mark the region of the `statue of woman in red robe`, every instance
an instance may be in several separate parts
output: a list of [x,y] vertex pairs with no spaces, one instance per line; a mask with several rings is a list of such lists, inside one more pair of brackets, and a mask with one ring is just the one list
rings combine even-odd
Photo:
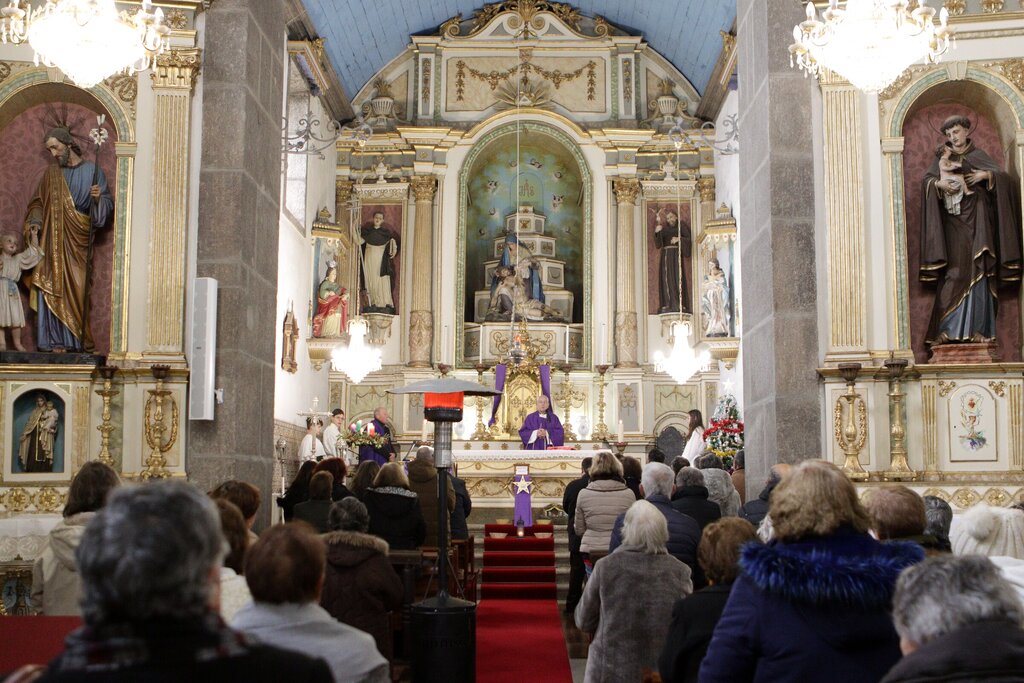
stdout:
[[318,286],[317,299],[317,309],[313,319],[313,337],[340,337],[347,325],[347,312],[348,294],[346,290],[337,283],[337,266],[333,261],[328,263],[328,269],[324,278]]

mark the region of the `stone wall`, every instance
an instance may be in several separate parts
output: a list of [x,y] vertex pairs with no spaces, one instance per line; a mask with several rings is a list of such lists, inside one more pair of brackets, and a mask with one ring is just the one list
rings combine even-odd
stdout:
[[820,457],[822,444],[820,413],[821,390],[815,370],[819,360],[816,271],[817,250],[826,246],[815,244],[815,198],[812,105],[818,84],[790,66],[786,39],[803,14],[800,4],[784,0],[737,0],[739,47],[739,129],[744,133],[740,158],[741,248],[741,272],[744,289],[742,324],[748,497],[757,495],[772,464]]
[[278,217],[280,213],[281,153],[280,123],[283,107],[286,15],[283,0],[218,0],[206,14],[202,96],[202,154],[200,163],[197,277],[212,277],[219,281],[216,364],[216,386],[224,390],[224,403],[217,405],[215,421],[191,421],[188,463],[189,477],[205,488],[232,477],[255,483],[264,495],[258,525],[269,523],[274,462],[274,386],[278,249]]

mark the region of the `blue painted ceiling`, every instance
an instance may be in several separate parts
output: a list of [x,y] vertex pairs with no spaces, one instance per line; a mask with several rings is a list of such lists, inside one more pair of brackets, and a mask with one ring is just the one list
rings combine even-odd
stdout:
[[[352,97],[385,65],[405,49],[411,35],[430,31],[458,13],[467,19],[487,2],[482,0],[310,0],[302,0],[320,36],[326,39],[326,50],[348,96]],[[587,16],[601,15],[628,33],[641,35],[652,48],[666,58],[703,94],[722,46],[719,30],[730,30],[735,16],[735,0],[576,0],[570,3]]]

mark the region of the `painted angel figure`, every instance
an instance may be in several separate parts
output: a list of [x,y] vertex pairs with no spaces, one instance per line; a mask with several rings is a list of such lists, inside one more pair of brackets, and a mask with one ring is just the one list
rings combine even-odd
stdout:
[[709,269],[702,284],[702,311],[705,322],[705,337],[729,337],[729,327],[730,315],[728,310],[729,290],[725,275],[717,258],[712,258],[709,263]]

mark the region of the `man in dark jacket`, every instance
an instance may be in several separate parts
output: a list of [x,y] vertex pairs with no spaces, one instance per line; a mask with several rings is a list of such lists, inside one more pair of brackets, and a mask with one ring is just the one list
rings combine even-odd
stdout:
[[[661,463],[649,463],[643,469],[640,490],[646,500],[655,506],[666,519],[669,536],[667,544],[668,553],[690,567],[694,590],[704,587],[705,582],[704,574],[697,561],[697,547],[701,537],[702,529],[693,518],[673,508],[670,498],[675,488],[671,468]],[[613,529],[608,552],[614,552],[622,543],[622,530],[625,514],[617,516]]]
[[709,493],[702,472],[694,467],[684,467],[677,473],[675,481],[676,487],[675,492],[671,498],[672,507],[678,511],[691,517],[696,520],[702,530],[710,523],[721,518],[721,511],[717,503],[708,500]]
[[[437,470],[435,466],[433,448],[425,445],[417,449],[415,459],[408,464],[408,476],[410,488],[418,497],[426,527],[426,535],[423,545],[437,548],[439,539],[438,528],[438,481]],[[456,495],[452,484],[449,478],[446,500],[448,514],[446,520],[450,528],[450,515],[456,504]]]
[[465,481],[452,474],[448,479],[452,486],[456,497],[456,503],[450,517],[452,539],[467,540],[469,536],[467,519],[472,510],[472,503]]
[[790,465],[783,463],[778,463],[771,467],[765,486],[757,498],[746,502],[740,509],[739,516],[753,524],[755,528],[759,527],[762,521],[769,511],[769,500],[771,493],[781,480],[790,470]]
[[1013,587],[988,558],[977,556],[953,556],[943,555],[930,558],[904,571],[898,580],[893,600],[893,618],[904,657],[890,669],[882,683],[941,681],[983,681],[1006,682],[1024,680],[1024,632],[1021,628],[1024,611]]
[[565,609],[566,613],[572,614],[582,595],[583,583],[585,570],[580,549],[581,539],[575,532],[574,525],[577,500],[580,492],[587,487],[590,482],[588,471],[592,463],[592,457],[586,457],[581,461],[582,476],[568,484],[564,492],[562,506],[568,517],[567,524],[570,558],[570,577]]

